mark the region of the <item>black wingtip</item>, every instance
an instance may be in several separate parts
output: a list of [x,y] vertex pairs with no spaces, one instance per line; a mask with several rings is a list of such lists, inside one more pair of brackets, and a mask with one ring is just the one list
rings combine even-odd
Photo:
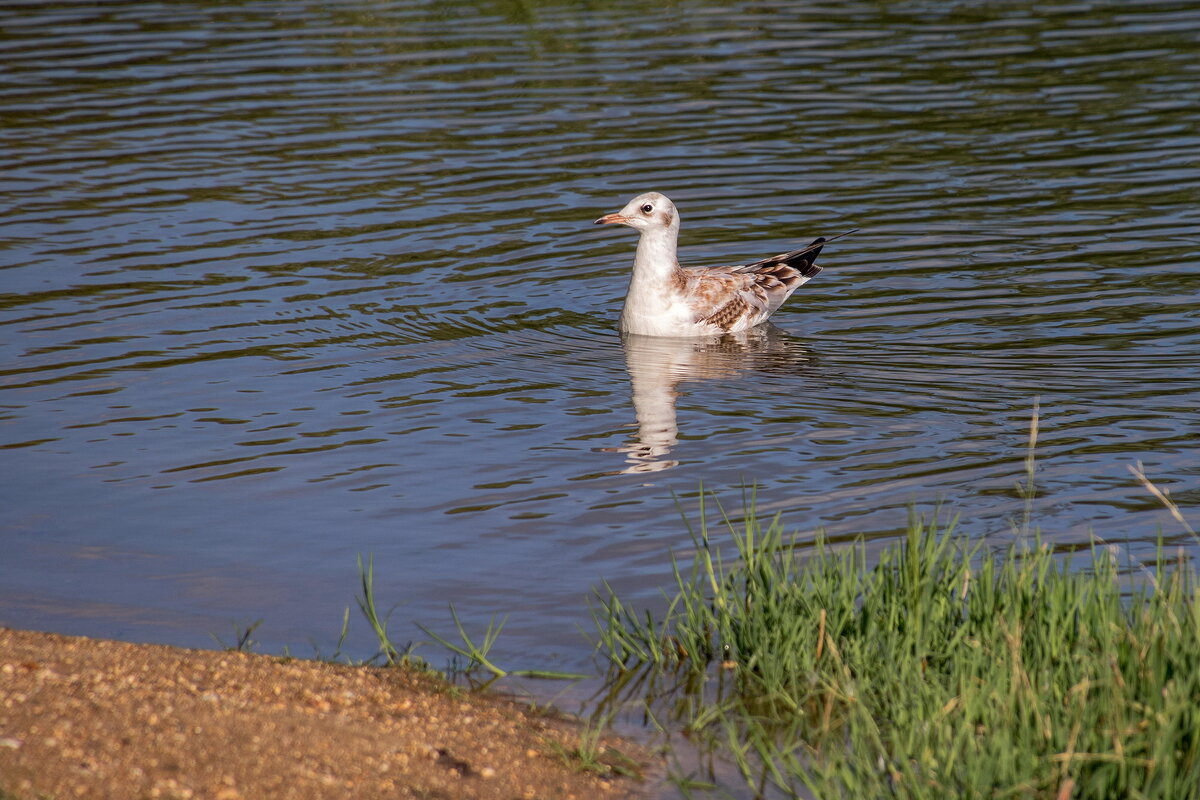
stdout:
[[822,251],[823,245],[827,241],[825,237],[818,237],[807,247],[787,257],[783,262],[795,269],[805,278],[812,278],[821,271],[820,267],[816,266],[815,261]]
[[785,264],[795,269],[805,278],[811,278],[822,270],[814,263],[826,243],[834,241],[858,231],[857,228],[828,238],[824,237],[818,237],[809,245],[801,249],[775,256],[740,267],[739,271],[750,271],[772,265]]
[[826,243],[849,235],[860,230],[856,228],[829,238],[823,237],[816,238],[809,246],[793,254],[789,254],[786,263],[798,270],[801,275],[806,278],[812,278],[821,271],[821,267],[816,266],[815,262]]

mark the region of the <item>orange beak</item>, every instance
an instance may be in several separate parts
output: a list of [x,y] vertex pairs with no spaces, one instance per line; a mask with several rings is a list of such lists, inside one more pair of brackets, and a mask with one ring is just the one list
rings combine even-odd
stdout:
[[610,213],[594,221],[594,224],[622,224],[628,222],[628,218],[618,213]]

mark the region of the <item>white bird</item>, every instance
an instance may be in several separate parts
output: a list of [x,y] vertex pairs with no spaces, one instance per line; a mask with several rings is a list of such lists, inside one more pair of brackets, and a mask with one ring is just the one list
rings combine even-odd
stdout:
[[636,196],[620,211],[597,219],[594,224],[623,224],[641,232],[632,274],[619,325],[623,332],[653,336],[692,336],[721,334],[746,330],[766,321],[797,288],[822,271],[814,262],[827,240],[820,237],[807,247],[743,265],[681,269],[676,257],[680,216],[671,200],[657,191]]

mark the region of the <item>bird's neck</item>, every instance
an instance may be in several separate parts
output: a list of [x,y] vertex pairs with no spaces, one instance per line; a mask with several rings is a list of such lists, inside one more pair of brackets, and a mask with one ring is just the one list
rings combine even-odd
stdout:
[[632,285],[648,287],[673,285],[683,275],[677,260],[677,243],[678,229],[673,226],[669,228],[647,231],[641,233],[636,252],[632,280]]

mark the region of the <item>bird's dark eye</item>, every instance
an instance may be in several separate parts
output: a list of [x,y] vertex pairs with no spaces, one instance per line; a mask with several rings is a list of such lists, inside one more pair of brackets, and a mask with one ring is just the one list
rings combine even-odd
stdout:
[[653,206],[647,203],[641,207],[641,211],[646,214],[650,214],[653,210]]

